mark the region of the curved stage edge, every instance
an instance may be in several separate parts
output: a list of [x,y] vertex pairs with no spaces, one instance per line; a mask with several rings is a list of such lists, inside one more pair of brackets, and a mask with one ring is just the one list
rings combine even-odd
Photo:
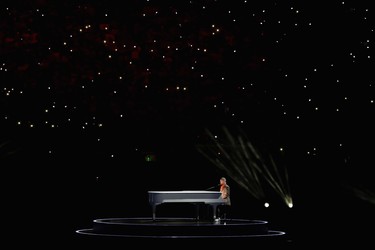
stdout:
[[205,242],[212,245],[221,246],[226,243],[231,244],[243,243],[260,244],[261,246],[270,245],[277,245],[288,244],[288,241],[286,232],[269,229],[267,221],[261,220],[235,219],[223,219],[219,221],[205,220],[201,221],[194,218],[158,218],[154,220],[150,217],[142,217],[138,218],[110,218],[94,219],[92,228],[76,230],[77,236],[86,243],[98,246],[103,242],[107,248],[110,244],[115,244],[127,242],[132,242],[150,244],[156,244],[160,243],[163,245],[179,244],[182,246],[187,243],[193,243],[193,244]]

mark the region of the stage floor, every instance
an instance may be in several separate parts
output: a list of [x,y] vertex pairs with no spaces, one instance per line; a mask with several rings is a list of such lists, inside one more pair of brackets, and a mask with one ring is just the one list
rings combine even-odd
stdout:
[[267,221],[261,220],[235,219],[229,219],[216,221],[214,220],[206,220],[200,221],[194,218],[158,218],[154,220],[150,217],[144,217],[142,218],[103,218],[93,220],[93,227],[91,228],[76,230],[77,235],[89,245],[93,243],[97,246],[102,243],[106,246],[113,244],[121,244],[121,242],[129,242],[153,244],[159,244],[171,246],[177,244],[183,246],[190,243],[195,244],[205,242],[212,245],[222,245],[226,243],[230,244],[237,243],[250,242],[253,244],[269,245],[274,244],[288,244],[287,232],[274,230],[270,229]]

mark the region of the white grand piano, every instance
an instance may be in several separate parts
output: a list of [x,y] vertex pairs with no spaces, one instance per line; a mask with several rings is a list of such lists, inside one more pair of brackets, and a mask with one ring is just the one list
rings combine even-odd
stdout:
[[[156,209],[157,205],[164,203],[188,203],[195,204],[198,209],[198,204],[207,204],[212,206],[213,212],[213,218],[216,219],[216,211],[218,205],[224,205],[225,201],[221,197],[221,193],[218,191],[207,191],[193,190],[191,191],[188,190],[184,191],[148,191],[149,198],[149,202],[152,207],[152,217],[154,221],[156,218]],[[197,219],[199,219],[199,212],[197,212]]]

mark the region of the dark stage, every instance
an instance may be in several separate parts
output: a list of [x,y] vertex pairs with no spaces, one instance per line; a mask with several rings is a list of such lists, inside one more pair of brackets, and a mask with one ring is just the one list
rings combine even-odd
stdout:
[[354,243],[358,248],[366,248],[372,241],[374,220],[373,205],[350,196],[338,193],[334,196],[310,196],[310,200],[296,197],[295,205],[292,209],[276,203],[267,208],[247,195],[233,183],[233,202],[229,217],[218,223],[212,220],[209,209],[201,208],[201,222],[196,222],[194,205],[188,204],[163,204],[158,207],[158,216],[156,221],[152,222],[152,210],[148,201],[147,192],[139,188],[125,197],[124,189],[119,187],[119,182],[102,194],[93,185],[70,178],[53,182],[43,180],[30,175],[30,180],[22,180],[16,191],[12,191],[12,195],[6,196],[5,217],[8,239],[14,246],[23,245],[25,241],[30,245],[43,248],[60,246],[67,249],[118,249],[132,243],[148,246],[150,244],[163,247],[174,246],[182,247],[186,244],[196,246],[203,242],[216,246],[228,246],[240,250],[247,243],[260,249],[265,246],[282,246],[288,249],[299,249],[309,246],[323,247],[330,246],[343,246]]
[[[217,0],[185,1],[133,0],[123,1],[121,9],[115,1],[60,1],[31,0],[27,1],[0,1],[0,159],[2,215],[2,228],[11,248],[56,249],[134,249],[133,241],[138,246],[182,247],[202,247],[207,241],[209,248],[225,246],[231,249],[262,249],[266,246],[300,249],[329,247],[335,249],[352,245],[357,249],[366,249],[373,245],[375,194],[374,190],[375,114],[374,46],[373,42],[374,18],[368,1],[327,1],[323,4],[317,1],[235,1]],[[149,202],[148,191],[198,191],[217,190],[220,177],[227,177],[232,204],[225,220],[215,222],[208,206],[201,206],[199,221],[195,221],[195,208],[190,203],[160,204],[157,210],[157,221],[151,221],[153,209]]]
[[271,245],[284,245],[288,242],[285,236],[285,232],[272,230],[268,229],[268,221],[235,219],[223,219],[219,221],[211,220],[198,220],[195,218],[159,218],[155,220],[149,217],[147,218],[117,218],[97,219],[93,221],[93,228],[89,229],[80,229],[76,231],[84,241],[84,238],[89,245],[93,242],[103,242],[110,243],[111,241],[119,243],[121,241],[126,242],[130,240],[141,242],[143,241],[156,243],[168,243],[168,241],[175,243],[180,242],[181,247],[186,243],[197,243],[210,242],[215,246],[228,242],[234,243],[237,241],[267,246]]
[[[235,201],[226,220],[215,221],[212,217],[212,211],[210,206],[204,205],[200,208],[200,220],[197,222],[195,206],[191,204],[175,203],[158,205],[156,221],[152,220],[152,209],[147,200],[147,194],[138,193],[139,199],[143,196],[143,201],[129,205],[125,202],[110,198],[107,204],[101,204],[96,201],[97,207],[93,206],[86,211],[91,216],[86,215],[75,221],[74,234],[73,238],[77,244],[112,247],[115,249],[119,246],[132,242],[142,245],[154,244],[161,247],[194,246],[204,243],[219,247],[224,246],[241,249],[242,244],[248,244],[259,249],[263,247],[282,247],[286,249],[299,249],[310,246],[320,247],[337,246],[345,246],[349,244],[354,244],[359,247],[364,247],[372,242],[372,232],[371,228],[374,222],[372,205],[341,193],[336,193],[336,197],[315,197],[317,202],[313,200],[297,200],[295,207],[289,208],[277,203],[270,207],[266,207],[254,201],[241,191],[236,189],[236,185],[232,184],[233,188],[237,192]],[[81,216],[86,212],[81,210]],[[96,215],[92,214],[95,209]],[[106,213],[104,207],[108,208]]]

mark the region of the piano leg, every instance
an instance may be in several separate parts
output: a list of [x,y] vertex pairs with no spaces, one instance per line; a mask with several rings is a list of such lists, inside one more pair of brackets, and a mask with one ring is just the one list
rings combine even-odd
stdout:
[[152,205],[152,218],[154,222],[156,218],[156,205]]
[[196,206],[196,219],[197,221],[201,218],[199,218],[199,212],[200,214],[199,208],[200,204],[195,204]]

